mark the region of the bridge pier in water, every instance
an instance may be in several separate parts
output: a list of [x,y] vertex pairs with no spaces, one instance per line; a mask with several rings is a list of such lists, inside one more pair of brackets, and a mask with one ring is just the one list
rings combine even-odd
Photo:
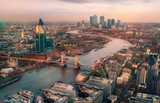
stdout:
[[61,56],[61,60],[60,67],[66,67],[68,65],[64,64],[65,62],[65,60],[64,56],[65,56],[62,52]]
[[75,63],[73,67],[75,69],[80,69],[79,62],[79,56],[77,54],[75,57]]

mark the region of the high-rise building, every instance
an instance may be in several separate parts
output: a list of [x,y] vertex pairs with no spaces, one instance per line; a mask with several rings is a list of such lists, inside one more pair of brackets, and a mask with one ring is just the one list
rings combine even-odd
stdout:
[[116,26],[117,30],[120,26],[121,22],[120,20],[117,20]]
[[92,15],[94,16],[90,16],[90,25],[96,27],[98,27],[97,16],[98,15]]
[[40,17],[38,24],[37,22],[36,31],[36,48],[35,46],[36,51],[40,52],[44,52],[46,45],[46,32],[44,26],[44,24],[41,18]]
[[83,25],[85,23],[83,19],[82,22]]
[[115,19],[112,19],[111,21],[111,25],[115,25]]
[[90,25],[93,26],[93,16],[90,16]]
[[111,19],[108,19],[108,25],[107,23],[108,28],[111,28]]
[[82,28],[85,28],[85,23],[83,19],[82,21],[82,26],[81,24]]
[[153,84],[152,84],[154,89],[153,90],[154,94],[160,94],[160,75],[157,75],[153,77]]
[[100,16],[100,23],[103,27],[104,25],[104,16]]
[[98,22],[97,19],[97,15],[93,15],[93,25],[96,26],[97,26]]
[[148,65],[149,63],[147,78],[147,86],[149,93],[154,93],[154,88],[155,90],[154,86],[155,87],[153,84],[153,77],[158,75],[159,71],[158,66],[158,59],[159,57],[158,53],[151,53],[149,54],[149,58]]
[[78,22],[77,25],[77,27],[80,27],[80,22]]
[[146,71],[145,67],[139,67],[137,71],[137,85],[140,84],[145,84],[146,82],[146,75],[147,71]]
[[106,28],[107,27],[106,22],[105,20],[104,22],[104,26],[102,27]]

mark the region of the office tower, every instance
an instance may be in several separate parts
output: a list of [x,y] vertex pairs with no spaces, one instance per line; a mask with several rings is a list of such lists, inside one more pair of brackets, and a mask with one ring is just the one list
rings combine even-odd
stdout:
[[115,25],[115,19],[112,19],[111,21],[111,25]]
[[116,26],[117,30],[120,26],[121,22],[120,20],[117,20]]
[[85,24],[84,20],[82,20],[82,24],[81,27],[84,28],[85,28]]
[[154,94],[160,94],[160,75],[157,75],[153,77],[153,84],[152,84],[154,89],[153,90]]
[[117,20],[118,26],[120,26],[121,22],[120,20]]
[[100,23],[103,27],[104,25],[104,16],[100,16]]
[[106,22],[107,21],[104,21],[104,24],[103,28],[106,28],[107,27]]
[[108,28],[111,28],[111,19],[108,19],[108,25],[107,23]]
[[158,67],[158,60],[159,56],[158,53],[151,53],[149,54],[149,58],[148,65],[149,63],[147,78],[147,88],[150,93],[155,93],[154,91],[155,87],[154,89],[155,86],[153,84],[153,77],[158,75],[159,70]]
[[38,24],[37,22],[36,31],[36,48],[35,46],[36,51],[40,52],[44,52],[46,45],[46,32],[44,26],[44,24],[41,18],[40,17]]
[[146,82],[146,76],[147,72],[145,68],[146,67],[139,67],[137,71],[137,85],[140,84],[145,84]]
[[97,15],[93,15],[93,25],[96,26],[97,26],[98,22],[97,21]]
[[77,27],[80,27],[80,22],[78,22],[77,25]]
[[90,25],[93,26],[93,16],[90,16]]
[[69,102],[64,102],[67,103],[71,103],[75,100],[76,96],[76,92],[75,88],[71,85],[70,84],[66,84],[58,82],[56,82],[53,87],[50,88],[50,92],[52,92],[54,94],[55,93],[60,95],[69,97]]
[[85,23],[83,19],[82,22],[83,25]]

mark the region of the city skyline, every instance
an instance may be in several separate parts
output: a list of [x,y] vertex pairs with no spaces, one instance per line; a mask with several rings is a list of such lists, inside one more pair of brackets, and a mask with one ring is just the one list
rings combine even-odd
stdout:
[[[120,0],[122,1],[116,0],[106,0],[108,1],[102,0],[99,1],[95,0],[79,0],[81,1],[73,0],[46,0],[48,1],[42,0],[33,0],[35,1],[27,0],[13,0],[15,1],[9,0],[1,0],[0,8],[0,12],[2,16],[0,17],[0,21],[35,21],[40,17],[44,19],[44,21],[54,21],[52,22],[59,21],[79,21],[84,20],[88,22],[89,22],[89,16],[95,14],[99,16],[97,17],[104,16],[106,22],[108,18],[113,19],[111,18],[119,19],[125,22],[160,22],[160,14],[156,12],[158,12],[160,1],[156,0],[134,0],[136,1],[128,0]],[[98,21],[99,23],[99,18]]]
[[[21,103],[90,103],[135,103],[140,102],[159,103],[160,99],[160,23],[130,23],[120,17],[116,17],[112,15],[107,16],[102,13],[101,15],[95,11],[87,11],[81,12],[84,8],[74,7],[70,6],[71,10],[75,11],[77,15],[74,12],[70,13],[64,10],[63,5],[56,8],[61,8],[64,14],[64,17],[59,11],[51,13],[46,11],[51,7],[53,0],[49,2],[51,3],[47,8],[44,0],[34,0],[32,5],[30,0],[15,0],[16,7],[12,1],[7,0],[6,5],[0,5],[0,7],[7,11],[0,10],[2,22],[0,20],[0,99],[0,103],[14,103],[12,102]],[[60,6],[62,2],[67,5],[71,4],[78,5],[85,5],[97,3],[96,0],[91,1],[67,1],[72,3],[66,3],[66,1],[59,1],[55,0],[56,6]],[[115,5],[122,4],[116,0],[107,2]],[[7,16],[7,13],[11,15],[10,18],[3,19],[3,17]],[[124,3],[129,2],[129,0],[120,0]],[[148,1],[141,1],[141,3],[152,3]],[[106,5],[104,1],[100,0],[100,2]],[[80,16],[82,12],[87,14]],[[17,15],[16,19],[12,14]],[[99,4],[97,4],[97,8],[99,8]],[[147,15],[153,16],[151,13]],[[57,20],[56,16],[60,16]],[[121,15],[126,17],[126,14]],[[20,5],[23,4],[24,3],[27,5]],[[40,4],[40,2],[45,4]]]

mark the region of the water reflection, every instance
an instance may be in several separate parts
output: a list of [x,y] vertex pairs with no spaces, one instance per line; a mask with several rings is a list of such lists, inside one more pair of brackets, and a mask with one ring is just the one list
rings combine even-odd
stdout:
[[79,73],[80,71],[80,69],[74,69],[75,78]]
[[[64,81],[64,83],[69,83],[75,80],[76,76],[81,72],[85,72],[91,70],[91,68],[87,69],[82,67],[79,69],[75,70],[74,71],[73,66],[68,66],[68,64],[66,68],[60,68],[59,65],[51,64],[46,66],[45,66],[23,76],[21,80],[8,86],[4,88],[0,89],[0,100],[4,99],[5,94],[6,95],[10,95],[15,94],[17,90],[26,89],[26,90],[30,90],[34,92],[38,91],[38,89],[48,88],[54,83],[57,81]],[[130,47],[132,45],[129,43],[123,41],[125,40],[117,39],[112,39],[112,41],[106,44],[105,47],[105,48],[100,49],[96,51],[94,51],[94,50],[85,55],[81,55],[79,59],[84,63],[90,66],[90,65],[94,64],[95,61],[99,58],[105,57],[106,56],[112,53],[116,53],[118,51],[122,49],[126,48]],[[72,60],[71,62],[73,62]]]
[[61,73],[62,77],[65,77],[66,73],[66,67],[61,67],[63,68],[59,68],[61,69]]

